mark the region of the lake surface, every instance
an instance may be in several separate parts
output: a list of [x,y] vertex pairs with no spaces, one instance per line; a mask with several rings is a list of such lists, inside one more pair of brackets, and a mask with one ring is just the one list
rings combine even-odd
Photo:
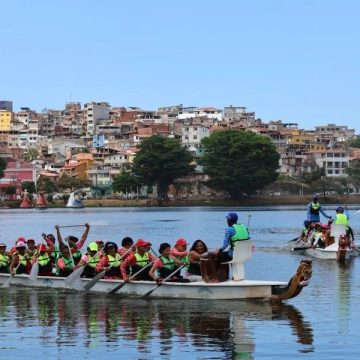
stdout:
[[[84,359],[288,359],[358,359],[360,348],[358,337],[360,332],[360,258],[356,258],[344,267],[330,261],[313,260],[313,276],[310,283],[298,297],[283,304],[243,301],[165,300],[142,300],[44,289],[0,288],[0,359],[63,359],[72,355]],[[174,243],[177,238],[184,237],[190,244],[197,239],[204,239],[210,248],[217,248],[222,242],[225,226],[225,216],[230,209],[237,211],[241,222],[248,223],[255,247],[252,259],[246,263],[246,278],[286,281],[293,275],[302,257],[288,251],[288,242],[299,233],[306,214],[304,207],[288,206],[245,208],[96,208],[78,210],[64,209],[32,210],[0,209],[0,241],[12,245],[19,236],[41,240],[41,232],[54,233],[54,224],[67,225],[106,222],[106,226],[92,226],[87,242],[100,239],[115,241],[119,244],[124,236],[130,236],[135,240],[141,238],[151,241],[156,250],[161,242]],[[72,234],[80,237],[84,227],[61,229],[64,236]],[[350,220],[358,240],[360,227],[360,215]],[[335,214],[335,206],[327,206],[326,210],[331,216]],[[353,213],[360,208],[354,205],[349,211]]]

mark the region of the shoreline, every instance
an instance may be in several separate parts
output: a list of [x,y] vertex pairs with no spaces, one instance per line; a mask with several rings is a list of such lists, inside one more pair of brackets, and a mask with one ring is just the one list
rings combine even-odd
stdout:
[[[247,206],[251,207],[273,205],[294,205],[305,206],[312,200],[312,196],[265,196],[261,197],[250,197],[246,199],[238,200],[222,199],[208,200],[210,199],[194,200],[172,200],[161,207],[196,207],[203,206],[212,207],[223,206],[227,207],[236,206]],[[84,207],[155,207],[159,206],[156,200],[152,199],[89,199],[84,202]],[[341,196],[319,197],[320,204],[334,204],[338,205],[349,204],[360,204],[360,195],[343,195]],[[8,201],[0,203],[0,208],[19,208],[19,201]],[[49,203],[48,208],[66,208],[66,204],[62,202]]]

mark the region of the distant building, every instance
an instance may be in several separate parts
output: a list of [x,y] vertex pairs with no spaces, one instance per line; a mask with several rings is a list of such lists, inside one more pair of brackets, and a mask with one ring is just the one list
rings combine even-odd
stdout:
[[12,101],[10,101],[0,100],[0,110],[3,110],[11,112],[13,111],[13,105]]

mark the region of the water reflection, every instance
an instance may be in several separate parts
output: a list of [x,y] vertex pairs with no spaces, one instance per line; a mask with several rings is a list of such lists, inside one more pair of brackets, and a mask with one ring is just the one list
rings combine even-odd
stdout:
[[[111,297],[60,291],[17,289],[1,289],[0,304],[0,333],[4,332],[3,328],[19,328],[31,333],[31,339],[38,339],[40,347],[48,347],[55,342],[57,348],[80,345],[85,349],[121,349],[124,354],[130,355],[131,351],[145,354],[157,353],[161,358],[176,354],[180,351],[188,354],[194,351],[199,353],[199,358],[208,358],[216,351],[223,358],[245,358],[252,359],[256,346],[254,321],[261,321],[263,325],[268,321],[276,324],[276,331],[284,331],[283,323],[289,326],[287,332],[296,335],[296,342],[303,345],[299,351],[312,351],[313,333],[310,323],[304,320],[302,314],[293,306],[285,304],[254,303],[237,301],[210,302],[197,300],[148,300]],[[18,348],[26,346],[26,338],[24,344],[17,343]],[[14,332],[8,336],[17,338],[18,333]]]

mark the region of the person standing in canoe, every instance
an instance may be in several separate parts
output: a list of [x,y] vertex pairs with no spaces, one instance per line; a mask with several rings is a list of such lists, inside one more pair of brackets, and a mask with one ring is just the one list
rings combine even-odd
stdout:
[[340,206],[336,208],[336,213],[335,217],[334,224],[340,224],[345,226],[346,230],[346,236],[349,242],[349,246],[354,247],[354,236],[352,228],[350,226],[349,221],[350,215],[346,204],[344,207]]
[[325,213],[325,212],[318,201],[318,196],[314,194],[312,202],[310,202],[307,206],[307,220],[311,222],[320,222],[320,214],[321,214],[328,219],[329,219],[333,218]]

